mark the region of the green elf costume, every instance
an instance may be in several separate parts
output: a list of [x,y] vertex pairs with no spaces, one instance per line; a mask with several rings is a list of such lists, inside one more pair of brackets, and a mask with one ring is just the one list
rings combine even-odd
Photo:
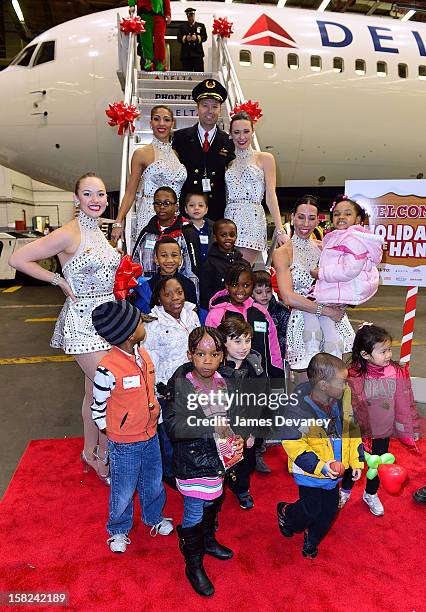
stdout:
[[130,12],[134,13],[134,7],[137,6],[137,13],[140,18],[145,21],[145,31],[140,36],[140,40],[142,49],[143,67],[144,71],[150,71],[154,70],[161,71],[165,71],[165,38],[166,24],[170,23],[171,19],[171,15],[170,0],[128,0],[128,4],[130,8]]

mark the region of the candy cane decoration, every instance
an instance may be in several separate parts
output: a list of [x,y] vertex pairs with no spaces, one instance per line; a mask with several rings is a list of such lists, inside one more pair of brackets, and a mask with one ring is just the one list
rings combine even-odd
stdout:
[[403,328],[403,335],[401,343],[400,358],[400,363],[409,363],[411,358],[411,348],[412,344],[415,320],[417,295],[418,293],[418,286],[408,287],[406,298],[406,304]]

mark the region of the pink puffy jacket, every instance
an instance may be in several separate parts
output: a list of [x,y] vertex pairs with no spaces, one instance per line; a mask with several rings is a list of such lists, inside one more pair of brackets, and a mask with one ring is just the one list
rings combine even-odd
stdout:
[[367,301],[376,293],[379,283],[379,273],[377,267],[381,260],[382,256],[383,238],[358,225],[354,225],[345,230],[335,230],[324,236],[322,252],[319,263],[319,277],[314,286],[313,294],[317,302],[327,304],[340,304],[357,305]]

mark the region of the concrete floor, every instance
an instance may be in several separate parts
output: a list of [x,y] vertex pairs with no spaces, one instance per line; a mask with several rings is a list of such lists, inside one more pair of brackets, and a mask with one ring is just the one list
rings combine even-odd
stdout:
[[[0,406],[0,496],[2,496],[30,439],[62,438],[82,436],[80,409],[83,392],[83,377],[75,361],[53,362],[32,359],[33,363],[11,363],[4,360],[22,358],[35,358],[64,355],[59,351],[48,348],[54,324],[52,320],[40,320],[56,318],[63,303],[63,293],[55,287],[25,283],[21,289],[11,292],[4,291],[20,284],[19,280],[0,284],[0,380],[2,399]],[[355,328],[364,320],[370,321],[386,327],[396,340],[400,340],[404,312],[405,288],[381,287],[378,293],[365,307],[373,310],[351,310],[349,314]],[[414,336],[416,344],[413,348],[411,374],[426,377],[426,326],[425,303],[426,289],[420,289],[418,300],[418,311]],[[395,346],[394,357],[399,358],[399,348]]]

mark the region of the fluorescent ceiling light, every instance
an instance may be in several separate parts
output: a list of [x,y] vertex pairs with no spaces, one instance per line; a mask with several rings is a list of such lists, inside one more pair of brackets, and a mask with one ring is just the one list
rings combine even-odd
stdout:
[[405,13],[405,14],[401,19],[400,21],[402,22],[406,22],[407,21],[414,15],[416,11],[412,9]]
[[12,0],[12,4],[19,21],[22,23],[26,21],[25,20],[18,0]]
[[329,4],[331,0],[322,0],[322,1],[320,5],[317,10],[319,12],[324,12],[327,7]]
[[282,8],[286,5],[287,1],[288,0],[278,0],[277,7],[278,8]]

